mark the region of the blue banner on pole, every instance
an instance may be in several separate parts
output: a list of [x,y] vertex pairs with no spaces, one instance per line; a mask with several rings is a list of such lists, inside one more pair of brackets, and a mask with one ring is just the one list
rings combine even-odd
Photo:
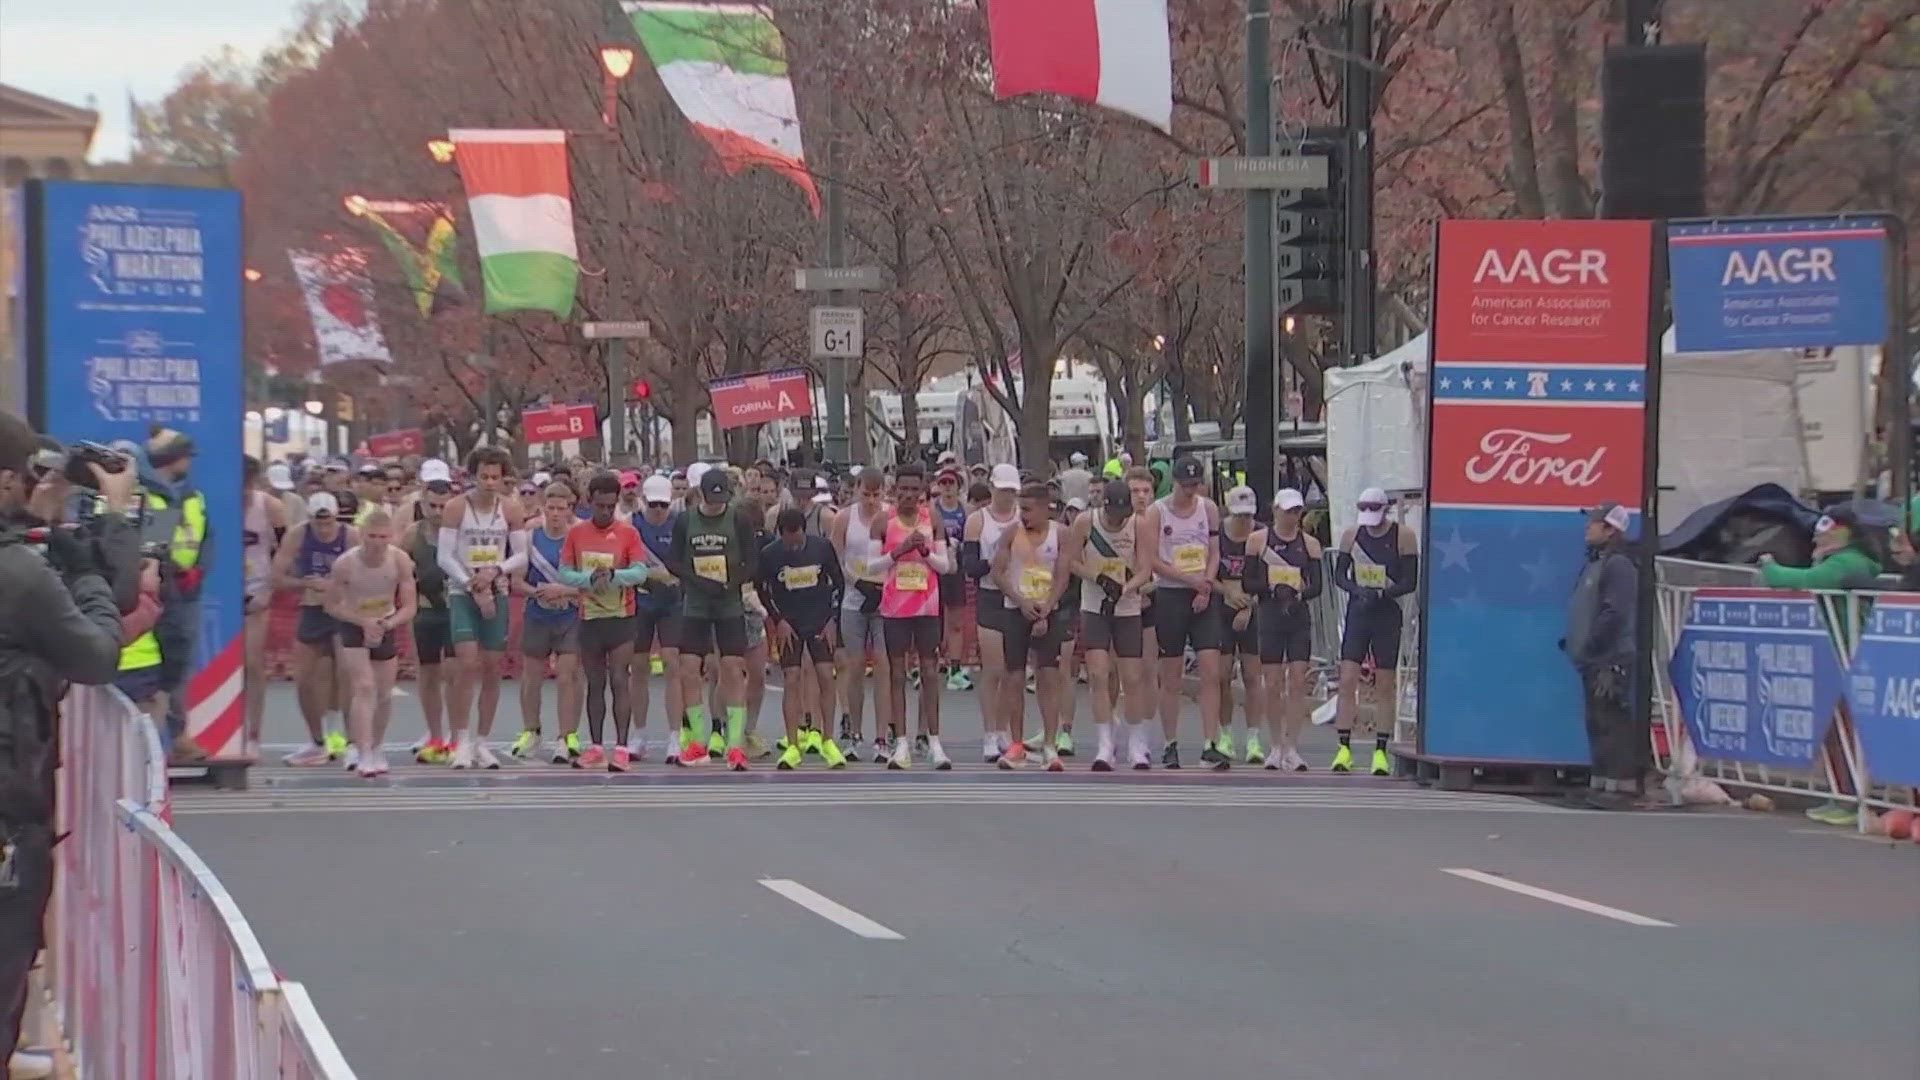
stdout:
[[1692,743],[1702,756],[1787,768],[1812,767],[1844,688],[1840,660],[1818,601],[1811,594],[1760,589],[1712,589],[1696,592],[1669,669]]
[[154,425],[184,433],[197,447],[189,482],[207,498],[210,550],[206,560],[196,674],[214,668],[211,679],[195,676],[189,694],[190,729],[238,727],[240,637],[244,615],[240,533],[243,438],[243,332],[242,199],[235,190],[45,181],[30,198],[39,264],[28,268],[38,348],[29,360],[36,426],[63,441],[129,442],[144,447]]
[[1818,348],[1885,343],[1889,331],[1886,227],[1873,218],[1822,217],[1794,219],[1734,219],[1670,224],[1668,238],[1676,350],[1682,353],[1782,348]]
[[1868,775],[1874,782],[1920,786],[1920,593],[1880,597],[1875,604],[1855,652],[1848,693]]

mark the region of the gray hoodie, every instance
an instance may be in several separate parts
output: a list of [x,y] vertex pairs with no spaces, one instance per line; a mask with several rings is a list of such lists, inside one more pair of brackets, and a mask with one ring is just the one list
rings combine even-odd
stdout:
[[1631,668],[1634,663],[1637,626],[1638,570],[1631,556],[1618,540],[1605,545],[1587,549],[1587,561],[1576,583],[1571,598],[1565,650],[1575,665],[1583,671],[1616,666]]

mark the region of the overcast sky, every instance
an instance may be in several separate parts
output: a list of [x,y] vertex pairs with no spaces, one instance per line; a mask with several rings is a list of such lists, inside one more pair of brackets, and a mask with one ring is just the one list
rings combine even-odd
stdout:
[[162,97],[187,64],[230,43],[250,56],[276,41],[293,23],[298,0],[0,0],[0,82],[78,106],[87,106],[90,94],[103,119],[91,153],[94,161],[125,159],[129,149],[128,94],[146,101]]

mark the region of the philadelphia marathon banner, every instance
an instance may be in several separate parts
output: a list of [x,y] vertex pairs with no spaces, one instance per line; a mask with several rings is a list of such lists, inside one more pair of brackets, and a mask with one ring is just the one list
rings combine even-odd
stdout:
[[1574,764],[1588,761],[1579,679],[1556,643],[1564,637],[1570,591],[1584,560],[1582,509],[1614,500],[1638,515],[1642,499],[1653,229],[1644,221],[1448,221],[1440,223],[1437,238],[1428,458],[1430,503],[1422,554],[1421,748],[1436,757]]

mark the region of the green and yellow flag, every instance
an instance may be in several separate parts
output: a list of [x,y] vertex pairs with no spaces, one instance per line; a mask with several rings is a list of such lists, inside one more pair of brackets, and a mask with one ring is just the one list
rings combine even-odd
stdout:
[[414,296],[416,305],[423,318],[468,300],[458,258],[458,233],[450,211],[444,204],[425,202],[353,200],[348,207],[372,227],[400,267]]

